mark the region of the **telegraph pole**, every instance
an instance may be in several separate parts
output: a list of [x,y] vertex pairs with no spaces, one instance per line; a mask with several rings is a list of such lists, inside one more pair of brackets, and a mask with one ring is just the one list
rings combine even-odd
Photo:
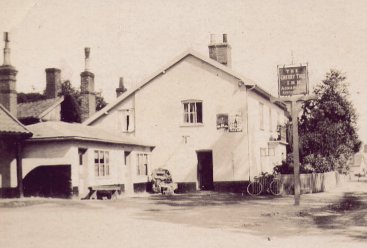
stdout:
[[294,203],[296,206],[300,205],[300,166],[299,147],[299,143],[298,122],[298,116],[300,109],[298,105],[299,103],[296,99],[291,102],[292,122],[292,128],[293,144],[292,144],[294,167],[294,199]]

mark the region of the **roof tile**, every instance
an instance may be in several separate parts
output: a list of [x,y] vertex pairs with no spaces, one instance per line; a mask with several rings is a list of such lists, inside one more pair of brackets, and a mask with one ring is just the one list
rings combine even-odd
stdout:
[[58,103],[62,101],[63,97],[59,97],[55,98],[43,100],[33,102],[25,103],[18,104],[17,113],[17,115],[18,119],[33,118],[38,118],[42,117],[40,115],[48,109],[52,107]]
[[0,104],[0,134],[24,134],[31,135],[31,132],[24,126],[13,116]]

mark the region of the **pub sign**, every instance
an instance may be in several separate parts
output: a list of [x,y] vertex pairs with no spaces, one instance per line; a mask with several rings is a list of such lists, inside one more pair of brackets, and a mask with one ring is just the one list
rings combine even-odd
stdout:
[[307,95],[308,93],[308,70],[307,65],[304,65],[278,66],[278,75],[279,79],[278,80],[279,96]]

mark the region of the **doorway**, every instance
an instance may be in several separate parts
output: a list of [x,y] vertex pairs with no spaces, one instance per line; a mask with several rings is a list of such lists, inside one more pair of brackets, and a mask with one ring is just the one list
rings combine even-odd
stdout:
[[197,152],[198,166],[198,177],[199,189],[202,190],[212,190],[214,189],[213,180],[213,160],[212,151],[199,151]]
[[52,197],[59,198],[70,198],[72,195],[71,170],[71,165],[51,165],[49,166],[45,165],[37,167],[30,172],[26,175],[23,181],[24,192],[24,196]]

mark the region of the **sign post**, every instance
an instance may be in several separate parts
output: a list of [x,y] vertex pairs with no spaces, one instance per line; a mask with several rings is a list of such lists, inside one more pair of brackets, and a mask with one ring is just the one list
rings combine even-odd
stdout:
[[298,116],[300,109],[297,100],[293,100],[291,103],[292,121],[292,127],[293,145],[292,143],[294,170],[294,200],[295,200],[294,204],[298,206],[300,203],[300,166],[299,147],[299,143],[298,122]]
[[308,93],[308,76],[307,65],[296,65],[284,66],[282,67],[278,66],[278,90],[279,100],[291,105],[292,127],[292,132],[293,142],[292,146],[293,154],[294,176],[294,204],[298,206],[300,203],[300,166],[299,145],[298,122],[298,117],[300,110],[300,106],[303,101],[310,97],[305,97]]

